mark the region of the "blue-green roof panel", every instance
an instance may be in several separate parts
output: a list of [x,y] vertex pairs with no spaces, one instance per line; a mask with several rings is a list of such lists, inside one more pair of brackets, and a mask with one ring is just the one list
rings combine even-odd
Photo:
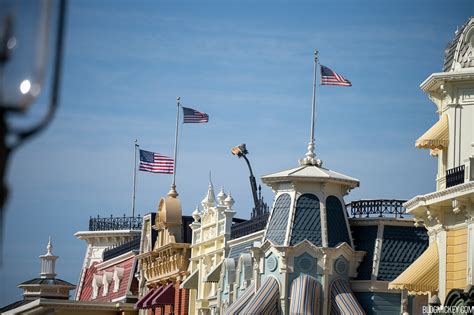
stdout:
[[410,265],[425,251],[428,246],[428,236],[426,230],[422,228],[395,226],[385,226],[384,229],[381,253],[377,280],[386,281],[392,281]]
[[377,236],[377,225],[372,225],[368,226],[353,226],[351,227],[353,235],[355,250],[359,251],[363,251],[367,252],[358,268],[357,280],[369,280],[371,279],[373,263],[373,257],[375,245],[375,241]]
[[295,215],[290,243],[291,247],[306,239],[317,246],[322,246],[321,234],[320,207],[319,200],[314,194],[303,194],[298,198],[296,206]]
[[277,245],[283,245],[285,238],[286,230],[289,218],[290,206],[291,202],[291,198],[289,194],[283,194],[278,197],[275,203],[271,216],[267,231],[266,238],[272,242]]
[[350,247],[351,244],[346,221],[345,210],[340,201],[337,197],[333,196],[329,196],[326,200],[327,225],[328,233],[328,247],[335,247],[342,242],[346,242]]

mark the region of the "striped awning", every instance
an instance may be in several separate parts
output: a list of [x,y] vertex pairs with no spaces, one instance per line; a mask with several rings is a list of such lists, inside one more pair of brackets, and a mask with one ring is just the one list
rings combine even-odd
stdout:
[[134,305],[135,309],[140,309],[151,308],[153,299],[158,295],[159,295],[163,288],[164,287],[160,287],[151,290],[142,298]]
[[432,242],[429,246],[422,255],[421,255],[402,273],[395,279],[389,283],[388,289],[394,289],[407,290],[409,295],[420,295],[438,291],[439,265],[439,256],[436,242]]
[[230,315],[241,314],[241,311],[246,307],[248,303],[253,297],[255,293],[255,283],[252,282],[252,284],[248,286],[241,296],[233,303],[230,306],[225,312],[226,315]]
[[160,287],[156,289],[155,289],[153,294],[143,303],[143,307],[141,308],[151,308],[153,307],[153,303],[152,302],[154,299],[156,297],[162,292],[163,288],[164,287]]
[[183,282],[180,286],[181,288],[192,289],[197,289],[198,287],[198,278],[199,274],[198,273],[199,269],[197,269],[189,275]]
[[280,314],[280,303],[279,284],[277,280],[273,277],[269,276],[262,285],[257,292],[253,298],[249,301],[247,305],[240,314],[257,314],[261,315]]
[[289,312],[291,314],[305,314],[310,315],[315,314],[319,314],[320,286],[316,279],[310,276],[302,274],[294,280],[291,285],[290,305]]
[[219,282],[220,278],[220,275],[222,267],[223,261],[218,264],[218,265],[211,269],[209,273],[206,276],[204,281],[207,282]]
[[445,113],[438,122],[437,122],[416,141],[415,146],[418,148],[428,148],[433,150],[437,149],[440,150],[448,148],[449,138],[448,118]]
[[355,297],[351,289],[349,284],[345,279],[339,278],[331,283],[331,315],[343,315],[348,314],[355,315],[359,315],[366,314]]
[[175,289],[173,283],[170,283],[164,287],[163,288],[159,293],[159,294],[155,295],[151,302],[152,307],[153,306],[160,305],[167,305],[174,304],[175,302]]
[[143,308],[143,305],[147,299],[148,300],[155,292],[155,289],[151,289],[139,300],[135,303],[134,307],[135,309],[139,309]]

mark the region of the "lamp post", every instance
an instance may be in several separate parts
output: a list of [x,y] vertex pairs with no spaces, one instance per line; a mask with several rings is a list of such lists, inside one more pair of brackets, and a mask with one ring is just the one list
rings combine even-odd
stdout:
[[[8,190],[5,180],[9,158],[12,152],[27,140],[46,128],[52,120],[56,111],[58,104],[63,48],[67,0],[42,0],[27,2],[20,1],[12,2],[0,0],[0,144],[0,247],[3,239],[2,233],[3,229],[4,207],[8,194]],[[43,82],[50,82],[51,86],[48,92],[47,107],[45,114],[39,121],[26,128],[16,128],[10,124],[7,118],[13,115],[22,115],[26,113],[41,93],[46,90]],[[47,65],[50,58],[52,65],[49,69]]]
[[246,156],[248,153],[247,149],[245,144],[241,144],[231,149],[231,151],[233,155],[235,155],[239,158],[243,157],[246,162],[250,172],[249,180],[250,180],[251,187],[254,203],[256,215],[260,215],[260,204],[259,200],[257,196],[257,189],[255,177],[254,177],[250,163],[247,157]]

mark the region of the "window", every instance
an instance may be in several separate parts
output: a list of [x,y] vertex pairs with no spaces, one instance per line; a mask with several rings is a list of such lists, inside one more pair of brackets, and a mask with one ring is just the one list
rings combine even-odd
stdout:
[[92,284],[93,291],[92,294],[92,299],[96,299],[98,296],[100,288],[102,285],[102,275],[96,274],[94,274]]

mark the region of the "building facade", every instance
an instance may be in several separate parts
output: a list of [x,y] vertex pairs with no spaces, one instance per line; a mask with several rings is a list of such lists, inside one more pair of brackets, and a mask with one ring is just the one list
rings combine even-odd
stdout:
[[[414,216],[417,224],[425,227],[428,232],[430,245],[420,258],[391,283],[391,287],[405,290],[410,294],[426,294],[430,296],[430,304],[435,305],[443,304],[449,306],[457,303],[461,305],[471,303],[467,297],[472,290],[474,279],[474,136],[474,18],[470,18],[455,34],[454,38],[445,51],[443,71],[431,74],[421,85],[421,89],[426,92],[435,105],[439,120],[415,142],[417,147],[429,149],[431,154],[438,159],[438,169],[436,179],[436,191],[431,193],[415,197],[405,203],[408,212]],[[459,300],[454,296],[460,296]],[[450,293],[452,298],[448,299]]]
[[183,287],[190,289],[189,308],[189,314],[217,314],[219,308],[217,295],[219,278],[224,260],[229,251],[229,247],[228,242],[231,237],[231,229],[235,212],[233,208],[234,201],[230,194],[226,195],[222,189],[216,198],[213,185],[209,183],[208,191],[201,203],[202,210],[196,209],[193,213],[194,222],[190,226],[192,230],[192,239],[190,263],[189,270],[190,274],[183,284]]
[[149,214],[144,217],[140,250],[138,276],[140,284],[140,300],[135,304],[135,308],[140,309],[139,314],[188,314],[189,290],[180,287],[183,281],[189,273],[188,269],[190,254],[190,238],[191,234],[189,226],[193,218],[187,216],[182,216],[181,202],[175,193],[161,199],[156,214]]

